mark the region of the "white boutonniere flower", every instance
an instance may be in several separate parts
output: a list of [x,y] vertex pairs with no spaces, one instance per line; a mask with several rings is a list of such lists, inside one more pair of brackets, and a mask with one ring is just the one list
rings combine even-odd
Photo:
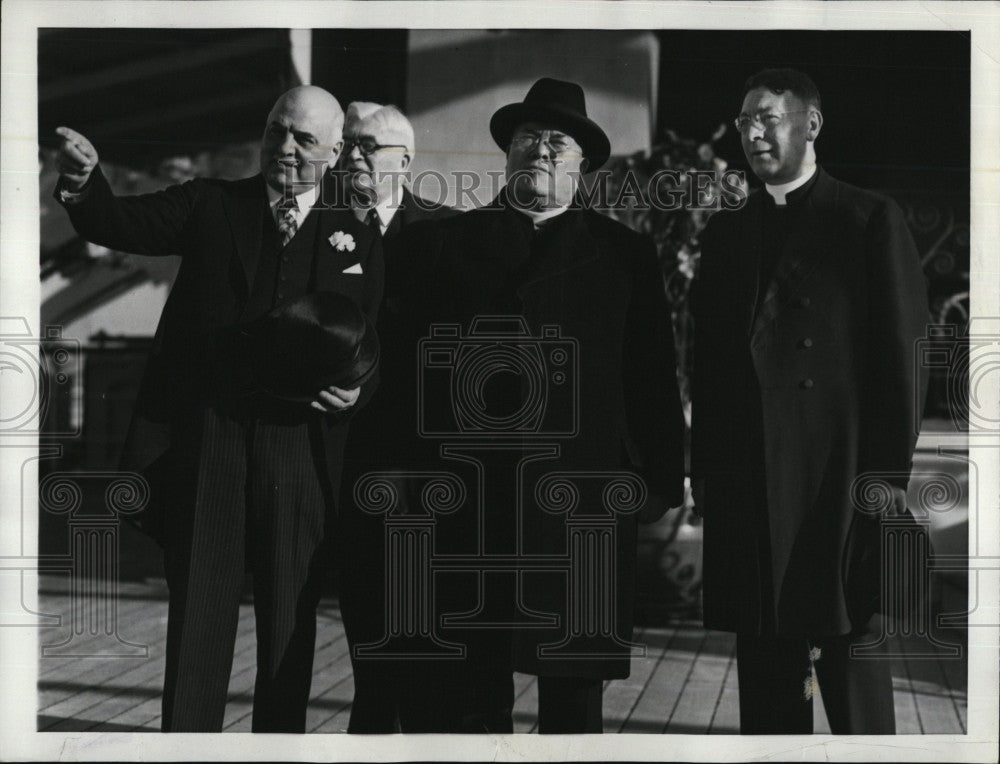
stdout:
[[350,252],[354,250],[356,246],[355,241],[352,235],[341,231],[336,231],[329,239],[330,244],[338,251],[346,251]]

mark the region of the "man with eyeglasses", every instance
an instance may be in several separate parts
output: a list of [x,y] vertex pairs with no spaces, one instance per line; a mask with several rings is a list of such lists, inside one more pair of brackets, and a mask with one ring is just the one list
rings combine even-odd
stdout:
[[[401,231],[415,222],[442,219],[455,214],[450,208],[413,195],[406,183],[415,152],[414,130],[405,115],[395,106],[353,101],[345,111],[344,146],[338,176],[342,179],[351,211],[382,240],[386,271],[386,286],[377,325],[381,348],[379,391],[368,406],[353,419],[346,449],[339,518],[341,523],[337,558],[341,613],[351,650],[354,690],[348,732],[363,734],[391,733],[397,730],[398,702],[406,680],[395,662],[357,655],[355,646],[378,642],[385,633],[385,571],[384,518],[363,512],[356,504],[353,491],[357,478],[370,471],[400,471],[418,462],[421,443],[416,438],[416,426],[404,427],[403,422],[413,421],[416,408],[415,363],[400,342],[408,318],[399,311],[398,244]],[[401,479],[398,489],[404,497],[411,486]]]
[[[542,733],[602,733],[602,684],[629,675],[637,556],[637,522],[653,522],[684,499],[684,424],[678,389],[672,329],[655,248],[652,240],[584,206],[578,190],[582,174],[597,170],[610,157],[610,139],[587,114],[583,89],[576,83],[544,78],[532,85],[523,101],[502,106],[492,117],[489,131],[505,155],[506,185],[491,203],[453,218],[404,232],[414,331],[427,338],[431,325],[458,325],[469,333],[476,318],[519,317],[530,336],[514,333],[490,346],[474,336],[458,343],[455,376],[481,368],[464,359],[489,357],[497,362],[476,381],[424,400],[427,421],[445,421],[458,406],[487,424],[472,434],[483,492],[470,482],[470,501],[437,522],[437,553],[443,557],[482,552],[480,570],[436,575],[434,624],[443,624],[439,638],[466,646],[462,659],[411,663],[420,695],[412,702],[430,711],[420,732],[513,732],[514,670],[538,676],[538,730]],[[569,554],[571,526],[595,522],[608,534],[584,570],[559,567]],[[537,491],[546,475],[562,474],[581,500],[563,513]],[[618,513],[606,482],[624,472],[642,479],[636,506]],[[505,360],[535,345],[545,358],[542,380]],[[544,419],[525,427],[511,424],[541,390]],[[523,562],[523,568],[490,569],[491,556]],[[455,460],[439,461],[436,469],[460,470]],[[585,580],[595,584],[575,600]],[[514,496],[514,467],[521,492]]]
[[692,384],[692,475],[696,503],[704,520],[704,620],[706,627],[736,632],[741,732],[748,734],[811,734],[814,670],[833,734],[892,734],[895,730],[892,681],[887,657],[851,657],[851,646],[878,642],[881,544],[878,517],[854,507],[861,481],[875,480],[884,489],[889,512],[905,514],[905,495],[927,377],[915,369],[914,348],[928,321],[926,286],[917,251],[900,209],[891,199],[835,180],[816,164],[815,145],[823,125],[819,92],[809,76],[791,69],[770,69],[748,79],[736,125],[751,169],[764,184],[741,209],[713,215],[703,234],[700,270],[694,290],[695,356]]

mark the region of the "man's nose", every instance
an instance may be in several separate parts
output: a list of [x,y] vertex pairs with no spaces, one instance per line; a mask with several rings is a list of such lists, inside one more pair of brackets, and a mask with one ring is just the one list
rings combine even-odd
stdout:
[[291,131],[286,131],[279,145],[279,151],[283,154],[293,154],[297,146]]
[[350,150],[347,155],[351,160],[356,161],[363,160],[364,156],[358,144],[351,144]]
[[764,130],[763,126],[753,122],[748,129],[747,134],[748,140],[752,142],[759,139],[763,139],[764,135]]
[[548,144],[545,136],[539,136],[535,141],[532,148],[532,153],[536,155],[540,158],[547,159],[551,158],[551,149]]

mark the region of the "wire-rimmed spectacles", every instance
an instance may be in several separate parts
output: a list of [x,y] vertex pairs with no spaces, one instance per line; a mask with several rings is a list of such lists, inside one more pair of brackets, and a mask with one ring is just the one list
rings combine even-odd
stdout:
[[740,134],[746,134],[752,126],[756,125],[765,130],[770,130],[775,128],[782,123],[784,116],[792,114],[809,112],[807,109],[782,112],[759,112],[752,116],[747,114],[741,114],[734,119],[734,124],[737,130]]
[[540,131],[528,131],[516,133],[511,139],[511,144],[522,150],[530,148],[539,143],[545,144],[554,156],[563,157],[571,155],[582,156],[582,149],[574,142],[567,140],[567,136],[557,132],[544,130]]
[[345,138],[343,152],[345,155],[350,154],[354,147],[357,147],[362,156],[367,157],[381,150],[388,148],[394,148],[407,149],[407,146],[400,144],[379,144],[375,139],[367,137],[357,138],[358,139]]

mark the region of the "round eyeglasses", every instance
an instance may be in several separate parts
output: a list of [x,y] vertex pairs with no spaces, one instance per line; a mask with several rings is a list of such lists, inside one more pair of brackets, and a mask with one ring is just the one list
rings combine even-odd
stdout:
[[392,148],[407,149],[407,146],[400,144],[379,144],[374,138],[367,138],[349,139],[345,139],[343,151],[345,155],[350,154],[353,149],[357,147],[362,156],[367,157],[381,150],[388,148]]
[[734,124],[737,130],[740,134],[746,134],[752,126],[758,126],[765,130],[772,130],[781,124],[784,116],[799,113],[805,113],[811,110],[797,110],[785,112],[759,112],[754,115],[741,114],[734,120]]
[[545,144],[554,156],[563,157],[571,155],[582,156],[582,149],[567,136],[549,131],[533,132],[520,132],[511,137],[511,145],[523,150],[530,148],[539,143]]

